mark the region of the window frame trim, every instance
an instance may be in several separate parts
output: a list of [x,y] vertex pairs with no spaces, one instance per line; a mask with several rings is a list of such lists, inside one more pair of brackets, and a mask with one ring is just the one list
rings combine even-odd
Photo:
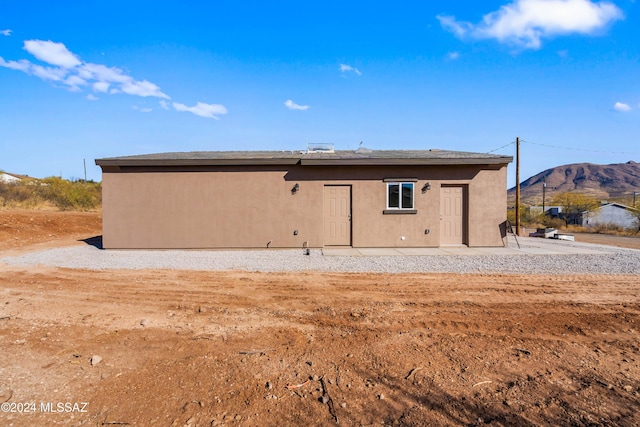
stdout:
[[[414,213],[417,211],[415,207],[415,183],[418,181],[413,179],[399,180],[385,179],[384,181],[386,184],[386,207],[382,213],[401,212]],[[404,184],[411,184],[411,207],[402,207],[402,189]],[[398,197],[399,207],[392,207],[389,205],[390,185],[399,185],[399,192]]]

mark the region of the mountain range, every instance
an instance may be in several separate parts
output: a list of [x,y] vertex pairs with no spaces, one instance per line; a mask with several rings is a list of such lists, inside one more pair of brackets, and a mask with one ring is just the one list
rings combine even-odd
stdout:
[[[543,197],[543,183],[546,182],[546,201],[548,205],[554,195],[564,192],[578,192],[590,195],[599,200],[632,198],[634,192],[638,192],[636,196],[640,201],[640,163],[630,161],[625,163],[602,165],[587,163],[580,163],[564,165],[548,169],[529,178],[521,183],[521,202],[528,204],[541,204]],[[509,200],[513,200],[515,196],[515,187],[508,190]]]

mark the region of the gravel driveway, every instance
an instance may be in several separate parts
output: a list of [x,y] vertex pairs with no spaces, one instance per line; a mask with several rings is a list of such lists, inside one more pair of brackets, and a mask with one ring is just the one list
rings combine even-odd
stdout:
[[281,271],[368,272],[393,273],[437,272],[466,273],[589,274],[640,274],[640,251],[593,244],[532,238],[519,238],[521,249],[517,249],[515,241],[509,241],[509,250],[502,254],[397,256],[325,256],[320,249],[311,250],[309,255],[304,255],[302,250],[108,250],[102,250],[90,245],[82,245],[32,252],[16,256],[0,258],[0,262],[13,266],[27,266],[36,265],[98,270],[119,269],[174,269],[197,270],[234,270],[272,272]]

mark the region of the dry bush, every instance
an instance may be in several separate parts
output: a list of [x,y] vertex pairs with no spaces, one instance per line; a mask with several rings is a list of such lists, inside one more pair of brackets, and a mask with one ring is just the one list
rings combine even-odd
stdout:
[[99,208],[101,204],[101,184],[89,181],[70,181],[55,177],[51,177],[40,181],[34,180],[26,182],[6,184],[0,182],[0,207],[7,208],[41,208],[53,205],[60,210],[75,210],[86,211]]
[[559,230],[565,228],[566,226],[565,221],[559,218],[550,218],[548,217],[544,219],[543,223],[545,227],[554,228]]
[[598,223],[588,227],[571,225],[570,224],[567,228],[570,232],[581,233],[604,234],[608,235],[629,236],[637,235],[638,229],[633,227],[629,228],[625,228],[619,225],[611,223]]
[[55,177],[51,177],[43,180],[43,185],[39,187],[45,199],[50,201],[61,210],[79,210],[86,211],[94,209],[100,206],[101,198],[101,184],[99,183],[84,181],[76,181],[74,182]]
[[619,234],[624,232],[624,228],[619,225],[611,223],[597,223],[589,228],[591,232],[601,234]]
[[20,183],[0,183],[0,207],[5,208],[33,208],[39,206],[43,201],[41,197],[38,193],[36,187],[31,185]]

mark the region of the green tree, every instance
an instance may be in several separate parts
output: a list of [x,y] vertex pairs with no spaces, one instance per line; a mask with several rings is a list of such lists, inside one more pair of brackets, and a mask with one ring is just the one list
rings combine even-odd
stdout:
[[575,221],[581,212],[593,210],[599,206],[599,202],[594,197],[581,193],[564,192],[556,195],[552,200],[552,204],[562,207],[562,211],[565,222],[566,225],[571,221]]

